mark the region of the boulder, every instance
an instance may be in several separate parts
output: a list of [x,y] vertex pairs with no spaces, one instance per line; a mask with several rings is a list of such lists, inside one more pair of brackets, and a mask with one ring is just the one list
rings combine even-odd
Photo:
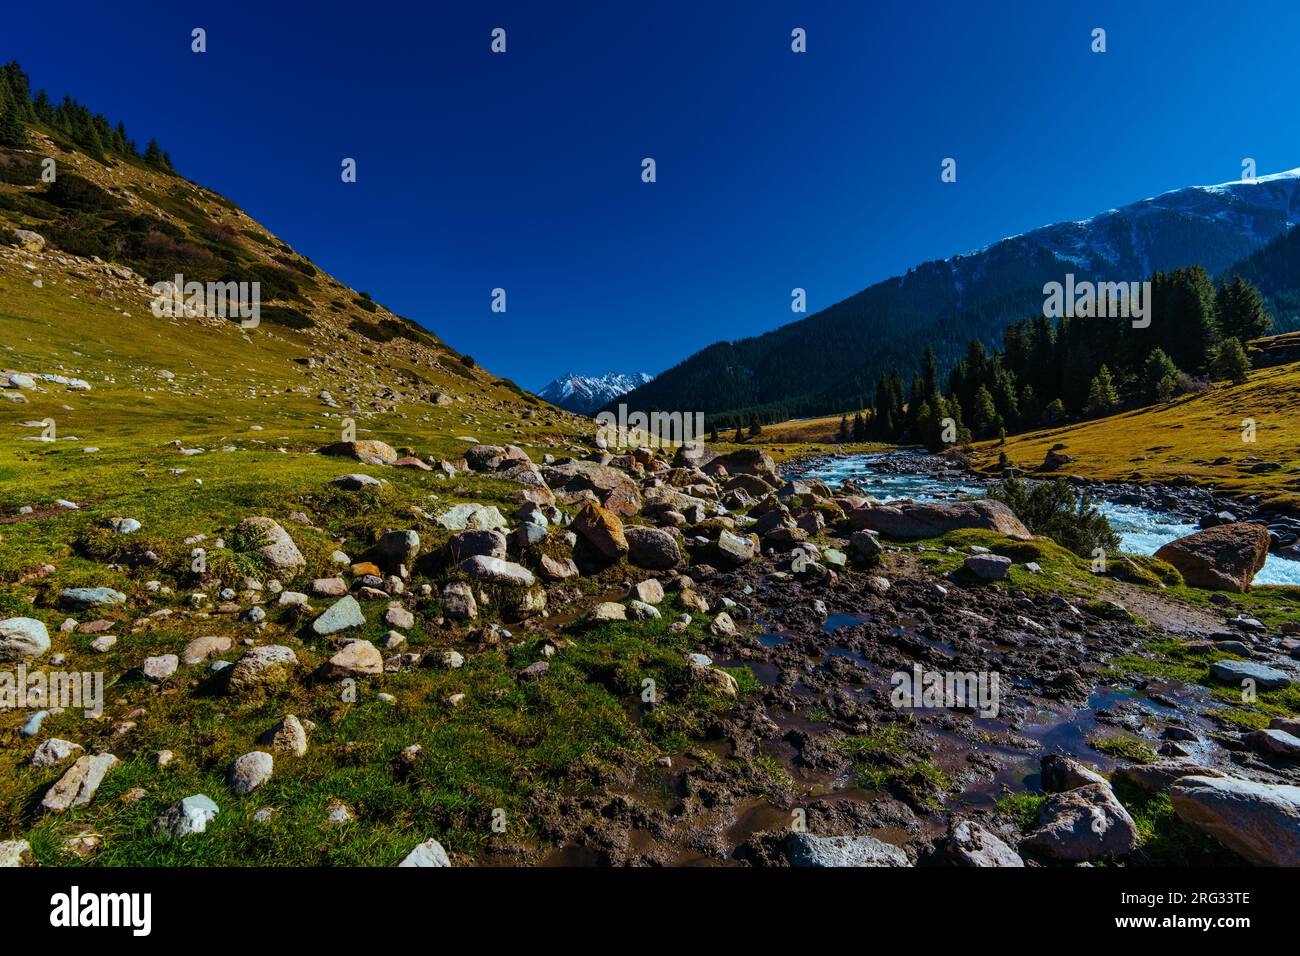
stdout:
[[219,636],[202,636],[189,642],[182,651],[180,655],[181,662],[187,665],[195,665],[230,650],[233,643],[229,637]]
[[791,867],[905,867],[910,865],[905,851],[869,836],[849,836],[821,837],[806,833],[796,833],[789,838],[786,845],[786,855]]
[[353,596],[345,595],[314,620],[310,629],[319,636],[328,636],[353,627],[363,627],[366,622],[359,604]]
[[420,548],[420,536],[415,530],[393,530],[382,535],[373,550],[374,558],[380,565],[391,568],[401,565],[410,566],[418,555]]
[[568,460],[544,467],[541,473],[548,487],[570,497],[584,491],[593,493],[604,508],[619,516],[630,516],[642,508],[642,499],[636,483],[623,472],[615,468],[595,462],[579,460]]
[[661,529],[638,526],[624,527],[624,536],[628,546],[628,556],[630,561],[639,567],[651,570],[669,570],[682,562],[682,554],[677,542],[670,533]]
[[984,500],[922,504],[908,503],[857,508],[848,514],[853,529],[875,531],[886,538],[908,540],[936,537],[951,531],[970,528],[994,531],[1016,539],[1029,540],[1033,535],[1003,502]]
[[1247,734],[1244,739],[1245,743],[1258,753],[1289,759],[1295,759],[1300,758],[1300,739],[1285,731],[1277,729],[1260,729]]
[[992,554],[977,554],[965,558],[964,567],[978,578],[985,581],[994,581],[1004,579],[1009,572],[1013,563],[1011,559],[1003,556]]
[[883,550],[879,540],[878,534],[869,530],[863,529],[852,532],[850,544],[853,549],[866,558],[873,559],[879,556]]
[[1138,835],[1134,821],[1115,796],[1109,784],[1094,783],[1049,796],[1040,810],[1036,822],[1036,829],[1025,838],[1022,847],[1049,859],[1061,862],[1085,862],[1109,856],[1124,856],[1136,847]]
[[609,560],[616,560],[629,552],[629,545],[624,532],[623,524],[617,514],[593,503],[588,503],[582,507],[574,518],[570,528],[584,539],[603,557]]
[[452,534],[444,546],[444,552],[448,560],[454,563],[458,563],[472,557],[481,556],[503,559],[507,557],[508,542],[505,534],[498,530],[467,530]]
[[533,573],[522,566],[499,558],[484,556],[475,556],[464,561],[459,566],[471,579],[489,583],[530,587],[536,582]]
[[30,843],[26,840],[8,840],[0,842],[0,868],[13,868],[36,865],[36,861],[31,851]]
[[944,857],[951,865],[969,867],[1023,867],[1024,863],[1017,853],[998,837],[980,824],[973,821],[964,820],[952,825],[942,849]]
[[1180,819],[1206,833],[1250,862],[1258,865],[1300,867],[1300,787],[1259,783],[1232,777],[1189,776],[1179,780],[1171,787],[1170,795],[1173,806]]
[[1223,775],[1217,770],[1186,761],[1164,761],[1152,764],[1140,764],[1117,768],[1112,774],[1112,780],[1127,783],[1146,793],[1158,793],[1170,788],[1180,778],[1190,776],[1218,777]]
[[31,761],[34,766],[47,767],[56,766],[75,753],[84,750],[81,746],[75,743],[58,738],[49,738],[43,742],[36,748]]
[[710,475],[725,474],[730,476],[739,475],[755,475],[762,478],[773,486],[779,486],[781,482],[777,474],[774,460],[759,448],[743,448],[713,459],[703,466],[703,470]]
[[1108,785],[1105,778],[1076,760],[1065,755],[1052,753],[1043,756],[1040,761],[1040,777],[1043,790],[1048,793],[1057,793],[1095,784]]
[[590,612],[588,619],[594,622],[626,621],[626,610],[621,604],[614,602],[603,602],[594,606]]
[[76,609],[86,609],[98,606],[123,604],[127,597],[121,592],[107,587],[79,588],[66,588],[61,591],[58,602],[61,607]]
[[0,622],[0,661],[21,661],[35,659],[47,653],[51,646],[47,628],[43,622],[32,618],[22,617],[13,617]]
[[478,530],[488,530],[507,527],[507,521],[496,506],[487,506],[479,504],[459,504],[435,517],[435,522],[450,531]]
[[473,594],[473,590],[467,582],[449,582],[444,588],[442,594],[445,614],[449,617],[458,620],[468,620],[476,618],[478,613],[477,603]]
[[293,714],[288,714],[273,728],[263,735],[262,742],[270,745],[274,751],[301,757],[307,753],[308,741],[305,728],[300,720]]
[[227,691],[232,693],[285,684],[293,678],[299,663],[293,649],[282,645],[264,645],[250,650],[228,670]]
[[170,654],[168,655],[153,656],[145,659],[142,665],[142,673],[149,679],[156,682],[164,680],[176,672],[179,666],[179,656]]
[[402,867],[452,867],[451,862],[445,848],[435,839],[431,839],[416,846],[397,866]]
[[752,538],[739,536],[723,529],[719,534],[716,544],[716,548],[719,558],[725,562],[734,565],[741,564],[752,560],[755,554],[755,546]]
[[665,593],[661,583],[654,579],[647,579],[636,584],[631,591],[630,596],[646,604],[657,605],[664,600]]
[[46,793],[42,799],[41,806],[45,811],[59,812],[89,803],[94,796],[105,775],[119,762],[113,754],[104,753],[80,757]]
[[338,679],[362,676],[376,676],[383,673],[383,658],[381,652],[369,640],[352,640],[331,657],[325,669],[328,676]]
[[1165,561],[1180,571],[1186,584],[1192,587],[1221,591],[1244,592],[1249,590],[1254,576],[1263,566],[1267,558],[1270,540],[1267,528],[1252,523],[1236,522],[1198,531],[1162,546],[1155,554],[1156,558]]
[[243,795],[250,793],[271,778],[273,771],[273,759],[270,754],[260,751],[253,751],[238,758],[232,763],[229,773],[230,784],[235,793]]
[[383,465],[390,464],[398,460],[399,456],[395,449],[381,441],[373,439],[338,442],[318,449],[318,453],[324,455],[348,457],[366,464],[375,465]]
[[174,804],[162,815],[153,821],[153,831],[162,836],[176,838],[205,832],[207,824],[216,818],[220,809],[210,798],[203,794],[195,794],[182,799]]
[[543,577],[551,581],[559,581],[578,576],[580,572],[572,558],[554,558],[549,555],[543,554],[540,559],[540,568]]
[[240,522],[239,529],[260,534],[261,545],[255,550],[276,570],[290,570],[302,567],[306,564],[305,559],[292,539],[280,524],[269,517],[260,516],[247,518]]
[[1284,688],[1290,685],[1292,679],[1286,672],[1258,663],[1246,661],[1220,660],[1211,664],[1210,672],[1212,677],[1221,682],[1238,685],[1247,680],[1253,681],[1257,689],[1267,690]]

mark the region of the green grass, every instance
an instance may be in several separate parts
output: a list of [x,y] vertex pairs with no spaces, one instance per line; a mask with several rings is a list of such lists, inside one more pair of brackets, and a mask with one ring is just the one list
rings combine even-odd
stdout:
[[1040,810],[1047,799],[1046,795],[1025,792],[1005,795],[994,804],[994,813],[1011,819],[1021,833],[1027,833],[1034,829],[1035,821]]
[[[665,620],[577,627],[570,647],[552,655],[547,676],[536,682],[518,682],[516,671],[540,657],[541,638],[471,656],[461,670],[423,669],[362,681],[356,703],[344,703],[336,683],[304,681],[271,698],[249,702],[205,692],[196,669],[183,669],[160,689],[130,673],[109,692],[110,707],[145,706],[128,738],[134,756],[109,773],[91,805],[59,816],[36,816],[34,804],[66,767],[41,769],[26,763],[35,740],[0,754],[0,832],[25,834],[42,864],[75,863],[58,850],[64,840],[87,827],[104,836],[104,849],[90,860],[97,865],[392,865],[421,840],[435,835],[454,853],[475,855],[501,841],[531,843],[539,837],[529,801],[538,791],[581,792],[626,757],[641,761],[681,749],[736,702],[693,684],[683,656],[703,638],[702,624],[675,635]],[[264,747],[257,739],[287,712],[315,722],[306,757],[276,756],[274,777],[251,795],[235,796],[226,783],[227,767],[240,754]],[[175,800],[202,791],[218,802],[222,812],[206,835],[168,842],[149,833],[150,822]],[[174,652],[185,636],[162,630],[134,635],[101,658],[106,669],[124,668],[148,653]],[[42,732],[93,745],[79,713],[49,717]],[[337,799],[350,807],[358,819],[338,829],[322,825],[329,804]],[[325,642],[305,642],[295,648],[309,671],[329,653]],[[660,705],[635,719],[645,679],[655,681]],[[779,768],[756,766],[752,774],[757,790],[779,781]],[[412,743],[425,750],[412,769],[405,768],[398,755]],[[176,752],[176,762],[161,771],[149,755],[164,748]],[[506,811],[507,830],[498,834],[489,826],[496,808]],[[264,806],[276,811],[270,822],[254,823],[251,815]],[[438,640],[412,632],[411,645],[437,647]],[[146,797],[128,804],[121,797],[136,786],[146,789]],[[392,705],[375,698],[380,689],[398,698]],[[466,695],[460,707],[445,702],[455,692]]]
[[1149,744],[1132,738],[1120,736],[1098,736],[1088,739],[1087,743],[1095,750],[1112,757],[1140,764],[1153,763],[1157,758],[1156,752]]
[[873,790],[897,790],[917,798],[919,802],[933,808],[940,806],[946,793],[954,786],[949,776],[933,764],[928,754],[916,748],[912,727],[908,724],[880,724],[867,733],[842,739],[837,745],[852,758],[859,786]]

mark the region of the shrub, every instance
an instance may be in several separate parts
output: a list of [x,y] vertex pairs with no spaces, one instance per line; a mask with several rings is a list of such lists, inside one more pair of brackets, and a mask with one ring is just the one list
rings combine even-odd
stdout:
[[1008,478],[988,493],[988,497],[1005,503],[1034,534],[1045,535],[1079,556],[1090,557],[1098,547],[1110,552],[1119,548],[1120,540],[1103,514],[1094,508],[1086,495],[1078,499],[1066,481],[1060,478],[1043,482],[1022,482],[1015,478]]

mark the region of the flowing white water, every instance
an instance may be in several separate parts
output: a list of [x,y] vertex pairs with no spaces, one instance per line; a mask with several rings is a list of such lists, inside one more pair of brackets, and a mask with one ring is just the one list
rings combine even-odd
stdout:
[[[882,501],[906,498],[921,502],[944,501],[983,493],[979,483],[953,480],[927,475],[884,473],[872,466],[878,455],[858,455],[828,461],[801,473],[801,477],[818,478],[833,486],[845,479],[851,479],[868,494]],[[1197,530],[1197,526],[1175,515],[1137,506],[1097,502],[1096,507],[1108,517],[1114,530],[1120,535],[1122,551],[1150,556],[1163,545]],[[1255,584],[1300,585],[1300,562],[1270,554],[1265,565],[1253,580]]]

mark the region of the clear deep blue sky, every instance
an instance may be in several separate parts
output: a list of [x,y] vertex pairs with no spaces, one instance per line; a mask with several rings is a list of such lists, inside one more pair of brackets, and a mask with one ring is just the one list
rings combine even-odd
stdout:
[[[661,371],[713,341],[760,333],[791,320],[790,289],[807,288],[810,313],[923,260],[946,257],[1049,222],[1078,218],[1178,187],[1238,179],[1242,157],[1254,157],[1261,175],[1300,166],[1294,56],[1300,9],[1294,0],[1123,2],[747,2],[379,3],[128,0],[113,7],[76,0],[59,5],[10,2],[0,32],[0,57],[17,59],[52,96],[72,95],[127,127],[141,146],[155,135],[184,175],[224,194],[325,269],[476,357],[487,368],[536,389],[560,372]],[[209,53],[190,53],[190,30],[205,27]],[[358,159],[358,183],[340,182],[342,157]],[[508,53],[490,55],[489,33],[506,28]],[[1108,53],[1089,52],[1093,27],[1107,29]],[[940,161],[957,158],[958,182],[940,183]],[[490,290],[507,289],[508,313],[490,312]],[[808,53],[791,53],[790,30],[807,29]],[[641,183],[641,159],[658,162],[658,183]]]

